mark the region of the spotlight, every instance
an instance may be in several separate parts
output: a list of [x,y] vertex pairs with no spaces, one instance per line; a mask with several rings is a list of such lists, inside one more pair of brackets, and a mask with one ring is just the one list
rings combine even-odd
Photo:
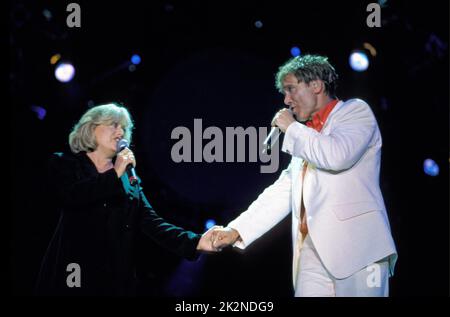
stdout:
[[382,7],[380,8],[385,8],[387,5],[387,1],[389,0],[378,0],[378,4]]
[[366,54],[362,51],[353,51],[349,58],[349,63],[351,67],[354,71],[361,72],[365,71],[368,69],[369,65],[369,60]]
[[46,109],[45,109],[42,107],[34,105],[32,105],[31,108],[32,111],[36,113],[37,117],[41,120],[43,120],[45,118],[46,114]]
[[75,74],[75,69],[72,64],[65,62],[63,62],[58,64],[55,70],[55,76],[57,80],[64,83],[68,82],[72,80]]
[[42,13],[44,17],[45,17],[47,21],[50,21],[51,20],[53,16],[51,12],[52,11],[47,10],[49,9],[44,9]]
[[368,42],[364,42],[366,43],[363,43],[363,47],[370,52],[370,53],[372,57],[376,57],[377,53],[377,51],[375,47],[369,43]]
[[437,163],[434,160],[430,159],[426,159],[424,162],[423,166],[425,174],[429,175],[430,176],[437,176],[439,173],[439,167]]
[[290,51],[292,56],[295,57],[299,56],[300,54],[301,56],[301,52],[300,48],[299,48],[295,46],[293,47],[292,47]]
[[50,61],[51,65],[55,65],[61,58],[61,55],[59,54],[54,54],[50,59]]
[[139,55],[135,54],[131,57],[131,62],[135,65],[136,65],[140,64],[141,60],[141,57]]
[[205,226],[206,230],[207,230],[214,226],[215,224],[216,226],[216,224],[215,220],[211,219],[209,219],[205,222]]

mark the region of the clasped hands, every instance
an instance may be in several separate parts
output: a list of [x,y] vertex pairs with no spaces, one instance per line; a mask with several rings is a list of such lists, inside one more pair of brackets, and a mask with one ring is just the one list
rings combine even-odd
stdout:
[[197,250],[201,251],[210,252],[219,252],[225,247],[233,244],[240,239],[239,233],[234,229],[228,227],[218,226],[214,226],[204,233],[199,241],[197,246]]

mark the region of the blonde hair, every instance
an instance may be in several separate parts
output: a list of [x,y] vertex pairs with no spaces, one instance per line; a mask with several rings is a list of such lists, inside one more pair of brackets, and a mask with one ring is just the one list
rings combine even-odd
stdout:
[[105,125],[120,124],[124,131],[124,137],[131,144],[133,124],[130,114],[126,108],[114,103],[96,106],[87,111],[74,126],[69,136],[69,143],[72,153],[78,153],[82,151],[91,152],[97,148],[94,132],[95,127],[101,124]]

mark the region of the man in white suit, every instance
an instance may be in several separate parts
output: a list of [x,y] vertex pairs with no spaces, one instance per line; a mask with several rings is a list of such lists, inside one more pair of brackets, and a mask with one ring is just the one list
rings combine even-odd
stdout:
[[282,151],[292,156],[291,164],[281,174],[276,182],[264,190],[249,208],[225,227],[214,231],[212,243],[214,247],[219,248],[229,245],[244,249],[291,213],[292,219],[293,257],[293,282],[296,296],[388,296],[388,278],[392,275],[397,255],[379,183],[379,178],[382,140],[376,120],[368,104],[358,98],[340,102],[335,95],[337,74],[325,56],[307,55],[293,58],[280,67],[276,77],[276,86],[285,97],[284,102],[290,108],[280,110],[275,116],[272,123],[285,133]]

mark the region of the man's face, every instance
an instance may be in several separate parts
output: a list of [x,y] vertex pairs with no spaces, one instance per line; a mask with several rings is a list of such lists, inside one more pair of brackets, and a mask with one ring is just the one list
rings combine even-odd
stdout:
[[298,80],[293,74],[289,74],[284,77],[283,84],[284,103],[289,106],[297,120],[304,121],[308,119],[313,113],[317,111],[317,95],[313,89],[313,85],[307,84],[303,82],[298,82]]

